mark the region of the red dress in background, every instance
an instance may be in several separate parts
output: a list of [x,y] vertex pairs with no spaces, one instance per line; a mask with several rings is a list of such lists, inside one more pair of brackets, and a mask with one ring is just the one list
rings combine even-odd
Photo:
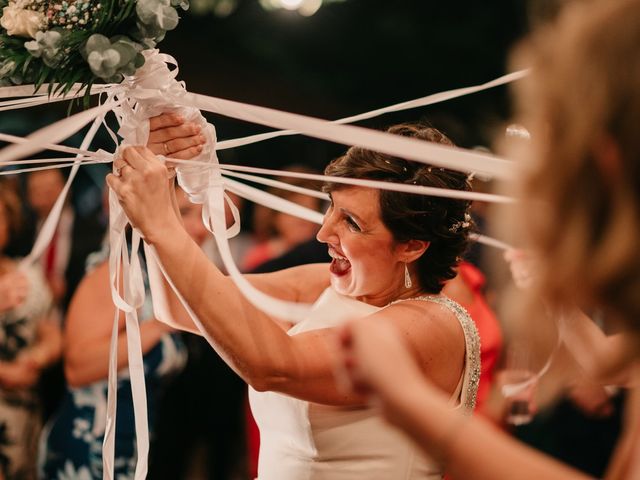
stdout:
[[500,356],[503,342],[501,328],[496,316],[487,303],[482,290],[486,282],[484,274],[475,266],[463,261],[459,266],[458,272],[465,285],[472,292],[472,300],[468,302],[457,300],[467,311],[476,325],[481,341],[481,375],[477,397],[476,410],[481,410],[490,393],[491,386],[494,380],[495,368]]

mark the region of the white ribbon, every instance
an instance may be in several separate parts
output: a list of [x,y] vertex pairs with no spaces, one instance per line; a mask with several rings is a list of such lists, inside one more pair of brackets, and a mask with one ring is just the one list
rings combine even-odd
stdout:
[[[117,396],[117,353],[120,310],[124,311],[127,340],[128,365],[134,410],[134,417],[136,433],[136,450],[138,457],[134,476],[134,480],[142,480],[146,478],[148,467],[147,459],[149,446],[146,394],[143,360],[137,311],[142,305],[145,297],[144,284],[138,251],[141,237],[137,231],[133,230],[130,252],[125,237],[126,218],[114,193],[109,191],[110,213],[110,248],[109,261],[112,297],[116,307],[112,332],[109,365],[106,422],[105,434],[103,444],[103,478],[111,480],[114,476],[115,439]],[[119,294],[121,278],[124,298]]]
[[[491,155],[469,150],[454,148],[348,125],[339,124],[373,117],[384,113],[418,107],[477,92],[520,79],[526,75],[527,71],[514,72],[484,84],[439,93],[332,122],[227,100],[188,93],[180,82],[166,83],[166,71],[173,81],[178,71],[177,67],[171,72],[166,65],[178,65],[172,57],[154,52],[156,61],[152,67],[145,65],[135,77],[128,78],[122,85],[107,85],[91,93],[98,93],[106,91],[121,92],[125,87],[130,96],[141,101],[163,95],[166,103],[192,107],[264,125],[288,130],[221,142],[218,148],[227,148],[288,134],[299,133],[348,145],[355,145],[393,155],[438,166],[508,179],[515,174],[516,166],[511,162]],[[6,97],[32,95],[33,86],[0,88],[0,98]]]
[[223,167],[222,172],[224,176],[229,176],[243,179],[267,186],[285,190],[296,193],[298,193],[320,199],[320,200],[329,201],[329,195],[323,192],[279,181],[248,174],[241,173],[227,170]]
[[[0,163],[26,157],[43,149],[48,148],[69,137],[74,134],[86,125],[95,119],[100,118],[99,126],[103,116],[116,107],[117,101],[108,101],[103,104],[81,112],[40,129],[27,137],[19,143],[16,143],[0,150]],[[12,136],[4,135],[0,139],[9,138]],[[85,151],[88,146],[80,149]],[[72,149],[65,149],[65,151],[72,151]],[[61,150],[59,147],[54,149]]]
[[[49,96],[49,87],[53,90],[60,84],[43,84],[40,89],[36,90],[34,85],[5,86],[0,88],[0,98],[9,98],[26,97],[34,99],[38,99],[46,97],[55,100],[53,101],[71,99],[85,94],[83,85],[77,82],[66,95],[60,92],[54,95]],[[111,90],[118,87],[114,84],[107,84],[103,85],[100,84],[92,86],[90,94],[92,95],[100,93],[107,90]]]
[[[34,263],[40,258],[51,241],[57,227],[64,204],[72,182],[80,166],[80,163],[74,163],[72,169],[63,189],[42,226],[39,234],[30,253],[21,261],[20,268],[26,268]],[[100,117],[95,117],[92,125],[81,144],[81,149],[86,150],[90,145],[99,127],[102,120]],[[100,114],[104,116],[106,112]]]
[[287,214],[318,224],[322,224],[324,215],[314,210],[264,191],[230,179],[225,179],[224,183],[228,190],[244,198],[261,205],[265,205],[274,210]]
[[[434,94],[417,99],[396,104],[357,115],[335,120],[330,123],[341,124],[354,123],[360,121],[373,118],[388,113],[401,111],[426,106],[478,92],[513,82],[522,78],[524,78],[528,73],[527,69],[511,73],[480,85],[462,88]],[[216,150],[220,150],[242,146],[281,136],[298,134],[302,132],[294,130],[281,130],[279,131],[265,133],[219,142],[216,147]]]
[[227,100],[189,93],[174,99],[177,104],[188,106],[242,120],[276,128],[293,129],[305,135],[347,145],[354,145],[383,153],[437,166],[461,171],[478,173],[501,179],[512,179],[517,171],[517,167],[513,162],[485,153],[448,146],[351,125],[339,125],[315,118]]
[[[117,405],[117,351],[119,310],[124,311],[127,341],[129,371],[135,422],[137,462],[134,476],[134,480],[142,480],[146,478],[148,467],[149,436],[143,354],[141,348],[139,321],[137,311],[143,304],[145,296],[143,276],[138,252],[140,245],[141,236],[137,230],[133,229],[130,253],[126,239],[126,227],[130,223],[116,198],[111,190],[109,194],[110,210],[110,229],[109,233],[110,253],[109,257],[110,279],[112,298],[117,309],[112,334],[110,355],[107,399],[107,425],[103,445],[103,478],[110,480],[114,479],[116,409]],[[152,83],[153,79],[145,74],[150,69],[148,65],[146,70],[141,69],[139,80],[142,86],[134,80],[126,85],[131,88],[117,93],[117,106],[114,110],[120,127],[119,132],[123,138],[123,144],[136,145],[147,143],[149,128],[149,108],[139,101],[151,98],[148,94],[154,90],[145,87],[144,79]],[[154,312],[160,319],[167,321],[168,308],[158,313]],[[120,294],[119,283],[121,277],[124,297]],[[162,303],[154,300],[154,308]],[[159,289],[156,281],[151,287]]]
[[[40,136],[37,145],[38,151],[44,149],[66,153],[75,154],[77,159],[80,156],[85,156],[91,158],[105,158],[106,154],[111,161],[110,155],[100,150],[96,152],[93,152],[83,149],[50,143],[45,140],[44,136]],[[0,133],[0,140],[16,144],[22,144],[33,143],[34,139],[30,137],[23,138],[8,134]],[[17,160],[7,158],[5,153],[10,147],[0,150],[0,166],[5,165],[17,165],[26,162],[30,162],[34,160]],[[91,119],[77,129],[78,130],[91,121]]]
[[223,165],[222,167],[225,174],[234,175],[226,170],[235,171],[241,171],[296,178],[300,178],[317,181],[343,184],[377,189],[442,197],[489,202],[494,203],[513,203],[514,199],[506,196],[468,191],[462,191],[458,190],[399,183],[343,177],[337,177],[299,172],[280,171],[254,167],[249,167],[233,165]]
[[[0,139],[14,143],[0,151],[0,161],[7,165],[38,164],[37,160],[18,161],[44,148],[74,154],[73,158],[55,160],[74,165],[70,177],[26,262],[31,262],[41,254],[51,238],[71,182],[81,163],[110,162],[111,155],[103,151],[93,152],[86,150],[107,113],[113,110],[119,123],[124,145],[147,144],[150,117],[171,109],[184,115],[187,120],[200,123],[209,142],[198,159],[177,166],[178,180],[188,193],[192,201],[203,204],[203,221],[214,237],[224,264],[230,276],[251,302],[257,307],[281,318],[296,321],[307,314],[308,306],[277,300],[256,289],[241,275],[231,256],[228,239],[240,231],[239,212],[225,193],[225,188],[241,196],[316,223],[322,223],[322,214],[223,176],[233,176],[326,199],[322,193],[239,172],[283,175],[422,194],[497,202],[510,202],[509,198],[493,195],[437,189],[419,186],[305,174],[235,166],[219,166],[215,151],[215,130],[207,126],[200,109],[284,130],[221,142],[216,149],[230,148],[283,135],[299,133],[348,145],[355,145],[408,159],[448,168],[508,179],[516,173],[516,166],[511,162],[487,154],[444,146],[344,124],[389,112],[422,106],[476,92],[521,78],[526,72],[516,72],[482,85],[444,92],[332,122],[227,100],[188,93],[181,82],[175,80],[178,70],[174,58],[155,52],[145,52],[147,63],[137,74],[119,85],[93,86],[91,94],[107,93],[110,97],[104,104],[74,115],[37,131],[24,139],[0,133]],[[117,344],[119,311],[125,312],[131,382],[135,416],[138,458],[135,480],[144,479],[147,469],[148,436],[144,373],[137,310],[144,298],[144,288],[138,254],[140,235],[134,228],[130,252],[125,237],[126,217],[114,195],[110,191],[110,281],[113,301],[116,306],[109,363],[107,415],[104,445],[104,479],[113,480],[114,474],[115,423],[117,376]],[[149,280],[155,316],[171,324],[171,316],[160,274],[164,275],[201,331],[210,341],[200,322],[166,275],[155,251],[145,244]],[[59,95],[47,99],[45,91],[34,92],[33,86],[0,87],[0,99],[12,98],[0,103],[0,110],[21,108],[81,96],[81,86],[75,86],[66,97]],[[80,149],[62,146],[57,143],[94,121]],[[228,229],[224,222],[225,201],[236,219]],[[504,244],[488,239],[495,247],[506,248]]]

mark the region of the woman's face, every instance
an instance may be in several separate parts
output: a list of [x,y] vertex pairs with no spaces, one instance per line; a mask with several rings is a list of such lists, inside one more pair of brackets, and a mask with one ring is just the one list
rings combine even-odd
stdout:
[[338,293],[359,299],[374,305],[385,305],[391,301],[397,299],[404,288],[404,262],[402,258],[400,244],[394,241],[392,234],[382,222],[379,204],[379,194],[377,190],[359,187],[350,187],[331,192],[331,205],[325,215],[323,225],[317,235],[318,240],[327,244],[332,261],[330,267],[332,285]]
[[27,177],[27,194],[29,203],[40,219],[44,219],[48,215],[62,191],[65,183],[62,173],[57,169],[52,169],[33,172]]

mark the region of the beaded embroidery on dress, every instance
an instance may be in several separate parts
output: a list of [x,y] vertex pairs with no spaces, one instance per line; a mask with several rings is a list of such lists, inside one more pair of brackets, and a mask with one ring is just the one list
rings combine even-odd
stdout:
[[464,307],[448,297],[442,294],[438,295],[425,295],[396,301],[391,303],[390,305],[405,301],[414,300],[430,301],[439,304],[452,311],[458,320],[464,332],[465,344],[465,373],[461,381],[463,390],[461,393],[460,405],[464,407],[465,413],[471,414],[475,407],[480,376],[481,369],[480,352],[480,338],[476,327],[473,321]]

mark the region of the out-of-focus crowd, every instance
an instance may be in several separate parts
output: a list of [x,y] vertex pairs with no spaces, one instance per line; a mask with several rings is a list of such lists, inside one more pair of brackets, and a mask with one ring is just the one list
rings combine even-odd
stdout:
[[[23,262],[63,189],[66,171],[55,168],[4,177],[0,184],[0,479],[56,478],[102,478],[102,441],[104,437],[109,345],[115,310],[111,300],[107,259],[108,191],[102,186],[103,200],[92,212],[66,200],[54,236],[41,257],[31,265]],[[202,478],[217,479],[244,479],[256,476],[259,435],[248,408],[245,383],[225,364],[201,336],[177,332],[154,319],[148,300],[139,313],[152,438],[148,479]],[[242,198],[229,194],[242,213],[243,232],[229,241],[233,257],[243,272],[269,272],[301,264],[330,261],[325,247],[314,239],[319,226],[259,205],[251,206],[249,217]],[[491,307],[491,294],[475,253],[459,266],[458,276],[448,284],[444,292],[466,307],[478,328],[482,341],[482,377],[478,398],[478,410],[490,417],[489,399],[499,365],[504,363],[501,328]],[[546,428],[562,431],[563,421],[571,432],[596,417],[601,432],[614,439],[619,429],[617,397],[581,386],[570,393],[560,409],[514,432],[534,444],[542,439],[542,448],[562,456],[567,445],[577,445],[570,439],[556,447],[544,444]],[[136,462],[134,419],[126,357],[124,317],[120,319],[116,469],[132,473]],[[178,188],[179,209],[186,229],[214,263],[223,267],[214,242],[202,223],[201,206],[192,204]],[[582,446],[574,462],[595,475],[605,466],[608,453],[600,444],[594,448],[603,459],[599,461]],[[322,201],[305,195],[274,189],[272,193],[321,212],[325,207]],[[305,180],[280,179],[297,186],[318,189],[318,185]],[[515,402],[513,408],[530,417],[529,405]],[[483,210],[477,209],[475,223],[482,223]],[[290,166],[291,171],[310,172],[301,166]],[[233,223],[231,212],[227,211],[227,224]]]

